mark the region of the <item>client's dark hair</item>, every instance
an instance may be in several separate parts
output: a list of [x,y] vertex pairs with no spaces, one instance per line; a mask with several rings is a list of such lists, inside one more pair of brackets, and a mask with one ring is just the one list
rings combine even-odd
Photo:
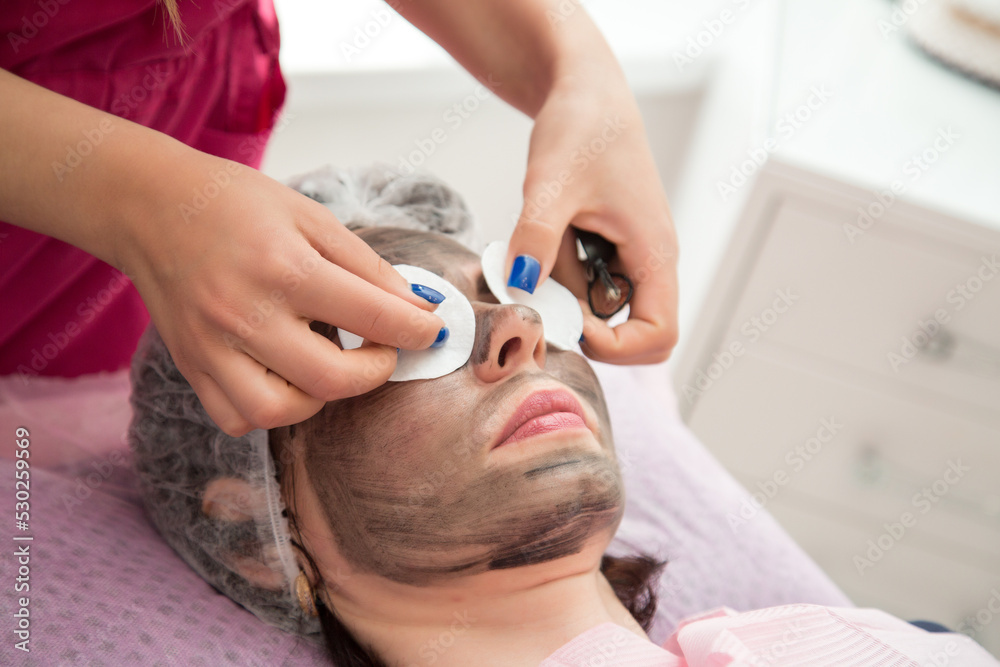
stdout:
[[[655,586],[658,578],[666,563],[645,555],[618,557],[603,555],[600,566],[601,570],[621,602],[645,631],[650,629],[657,605]],[[331,662],[338,667],[388,667],[371,646],[360,643],[341,621],[335,610],[327,606],[319,595],[314,595],[323,637]],[[288,520],[293,543],[308,561],[316,578],[315,589],[320,590],[326,585],[319,567],[299,539],[298,517],[294,505],[294,466],[287,466],[279,472],[288,502]],[[275,449],[281,447],[294,436],[295,426],[291,426],[286,429],[272,429],[270,443],[275,460],[281,458]]]

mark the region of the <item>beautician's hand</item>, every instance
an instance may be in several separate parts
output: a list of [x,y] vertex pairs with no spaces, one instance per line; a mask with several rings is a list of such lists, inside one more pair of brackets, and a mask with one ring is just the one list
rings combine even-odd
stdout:
[[[158,184],[159,214],[128,226],[113,253],[121,269],[131,276],[176,363],[218,425],[231,435],[298,422],[318,412],[326,401],[364,393],[384,383],[395,369],[397,348],[424,349],[433,343],[444,322],[429,311],[435,307],[412,292],[406,280],[337,220],[327,208],[248,167],[190,150]],[[330,323],[381,344],[345,351],[308,327],[312,319]]]
[[[319,411],[326,401],[363,393],[384,383],[396,367],[396,348],[424,349],[434,342],[443,325],[429,303],[411,292],[406,280],[343,226],[327,208],[250,168],[196,151],[165,135],[56,94],[0,69],[0,99],[18,101],[0,108],[0,219],[70,243],[122,270],[134,282],[174,360],[218,425],[230,435],[302,421]],[[346,352],[308,327],[314,319],[346,329],[374,342]],[[79,145],[82,136],[93,143],[75,166],[65,166],[67,147]]]
[[[617,70],[602,79],[592,76],[556,83],[537,115],[530,143],[527,175],[524,185],[524,206],[509,246],[508,269],[526,264],[514,260],[519,255],[529,255],[539,261],[538,284],[551,275],[580,297],[585,316],[583,351],[595,360],[624,364],[660,362],[668,357],[677,340],[677,240],[669,208],[648,144],[643,124],[632,94]],[[584,267],[577,258],[574,233],[569,225],[599,234],[617,245],[617,260],[611,270],[626,274],[635,285],[628,321],[612,328],[591,313],[586,299],[587,285]]]
[[518,277],[543,281],[551,274],[583,299],[585,313],[589,313],[583,269],[577,260],[570,225],[595,232],[616,244],[619,261],[611,270],[627,274],[636,286],[627,322],[611,330],[598,317],[586,316],[582,350],[594,359],[618,363],[648,363],[666,360],[677,339],[677,243],[669,208],[651,155],[638,109],[612,50],[580,2],[557,0],[423,0],[411,3],[394,3],[392,7],[442,46],[472,74],[505,101],[535,119],[524,189],[525,205],[509,246],[508,272],[518,255],[528,255],[540,262]]

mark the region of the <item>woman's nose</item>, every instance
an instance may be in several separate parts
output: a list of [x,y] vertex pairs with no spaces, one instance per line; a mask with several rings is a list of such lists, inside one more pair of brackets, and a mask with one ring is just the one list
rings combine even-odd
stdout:
[[496,382],[523,370],[527,367],[545,368],[546,348],[541,317],[535,310],[521,305],[475,304],[476,320],[476,341],[472,354],[472,364],[476,377],[485,382]]

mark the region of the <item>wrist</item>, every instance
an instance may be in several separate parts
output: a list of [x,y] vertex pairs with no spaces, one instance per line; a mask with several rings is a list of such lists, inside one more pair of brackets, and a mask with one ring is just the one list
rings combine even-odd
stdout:
[[122,133],[122,152],[115,161],[108,181],[113,189],[110,206],[103,217],[103,227],[100,231],[106,240],[103,251],[107,256],[102,258],[129,276],[133,276],[141,263],[148,259],[146,255],[164,225],[176,226],[179,222],[177,212],[185,194],[183,184],[187,175],[200,172],[202,160],[212,158],[164,134],[129,124],[132,132]]
[[574,96],[585,98],[588,104],[597,104],[602,107],[615,106],[619,101],[633,99],[622,69],[610,47],[596,26],[580,8],[572,26],[568,22],[563,28],[555,27],[560,34],[553,52],[553,58],[546,77],[547,86],[542,95],[542,105],[553,96]]

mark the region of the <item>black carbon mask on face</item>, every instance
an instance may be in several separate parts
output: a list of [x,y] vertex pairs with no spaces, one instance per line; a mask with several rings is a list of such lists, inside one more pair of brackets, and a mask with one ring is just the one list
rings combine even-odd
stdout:
[[[591,537],[614,532],[624,507],[623,487],[614,454],[607,411],[596,376],[580,355],[549,348],[544,371],[532,366],[492,384],[478,380],[472,366],[486,359],[496,313],[507,307],[478,301],[487,297],[477,292],[478,257],[461,247],[435,235],[399,230],[379,229],[376,239],[365,233],[364,238],[390,262],[414,264],[443,275],[477,302],[477,343],[468,365],[436,380],[388,384],[363,396],[332,402],[303,426],[306,468],[336,539],[339,552],[352,566],[406,584],[429,585],[455,576],[549,561],[578,552]],[[507,416],[496,413],[501,406],[510,406],[538,388],[549,389],[564,385],[597,415],[600,433],[567,432],[560,444],[541,447],[536,455],[515,459],[490,456],[490,447]]]

